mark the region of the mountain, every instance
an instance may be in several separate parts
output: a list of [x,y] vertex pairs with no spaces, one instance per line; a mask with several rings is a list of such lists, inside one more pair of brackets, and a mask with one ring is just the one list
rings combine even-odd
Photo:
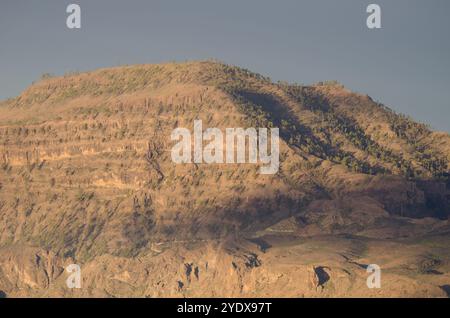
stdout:
[[[450,242],[448,217],[450,213],[450,135],[431,131],[428,127],[394,111],[365,95],[354,93],[336,82],[323,82],[308,86],[273,82],[268,78],[244,69],[213,61],[116,67],[60,77],[46,77],[33,84],[19,96],[2,102],[0,109],[0,291],[6,296],[381,296],[446,296],[450,285]],[[171,132],[178,127],[193,128],[194,120],[202,120],[203,128],[256,127],[278,127],[280,135],[280,167],[276,175],[259,174],[260,164],[175,164],[171,159]],[[365,268],[374,262],[383,269],[383,289],[367,289]],[[83,289],[67,289],[65,267],[72,263],[81,264]]]

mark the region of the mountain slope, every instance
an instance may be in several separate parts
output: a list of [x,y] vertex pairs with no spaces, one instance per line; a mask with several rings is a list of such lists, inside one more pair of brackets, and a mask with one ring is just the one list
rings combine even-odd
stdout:
[[[52,252],[60,263],[69,260],[95,267],[105,259],[130,262],[159,250],[160,244],[208,244],[216,241],[219,257],[245,259],[255,252],[233,252],[227,246],[241,245],[242,240],[286,233],[295,237],[322,234],[350,234],[374,238],[422,237],[428,235],[448,235],[448,216],[450,212],[450,186],[448,171],[450,156],[450,136],[437,133],[375,102],[369,97],[353,93],[336,83],[320,83],[310,86],[273,83],[267,78],[249,71],[220,63],[207,61],[119,67],[44,79],[34,84],[17,97],[0,104],[0,245],[11,252],[11,246],[24,246],[32,255]],[[280,171],[274,175],[258,174],[258,165],[244,164],[174,164],[170,157],[170,132],[177,127],[192,129],[195,119],[203,120],[203,128],[218,127],[223,131],[228,127],[280,127]],[[7,275],[0,274],[6,286],[16,286],[13,272]],[[180,256],[179,247],[167,250],[172,260]],[[173,293],[182,290],[175,285]],[[9,292],[15,287],[2,287]]]

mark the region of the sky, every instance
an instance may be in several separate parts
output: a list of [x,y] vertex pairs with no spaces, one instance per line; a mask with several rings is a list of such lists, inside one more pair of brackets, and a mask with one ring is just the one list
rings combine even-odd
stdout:
[[[276,81],[280,80],[305,84],[328,80],[337,80],[353,91],[368,94],[374,99],[435,129],[450,132],[450,1],[446,0],[271,0],[122,0],[39,0],[0,0],[0,100],[16,96],[44,73],[59,74],[127,64],[156,63],[171,61],[200,60],[213,58],[260,73]],[[81,29],[68,29],[66,8],[71,2],[81,6]],[[371,2],[381,6],[381,29],[368,29],[366,8]]]

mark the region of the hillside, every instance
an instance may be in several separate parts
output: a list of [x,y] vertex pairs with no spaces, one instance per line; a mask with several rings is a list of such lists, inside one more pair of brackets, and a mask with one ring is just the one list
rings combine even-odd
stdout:
[[[450,213],[450,135],[436,132],[376,102],[368,96],[354,93],[336,82],[327,82],[306,86],[271,82],[268,78],[244,69],[211,61],[118,67],[43,79],[33,84],[18,97],[2,102],[0,107],[0,290],[7,296],[302,296],[394,296],[445,296],[450,284],[450,253],[448,217]],[[179,127],[192,128],[196,119],[202,119],[204,127],[280,127],[280,169],[276,175],[260,175],[256,164],[173,164],[170,155],[172,129]],[[383,277],[393,284],[377,292],[365,288],[365,271],[358,264],[381,263],[388,272]],[[84,289],[74,291],[64,288],[64,266],[74,262],[82,265]],[[319,276],[324,270],[328,278],[324,282]],[[383,253],[387,246],[392,254]]]

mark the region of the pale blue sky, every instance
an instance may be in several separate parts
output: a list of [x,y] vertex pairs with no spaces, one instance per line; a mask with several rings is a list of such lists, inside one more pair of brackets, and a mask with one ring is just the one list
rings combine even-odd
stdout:
[[[15,96],[43,73],[61,74],[71,71],[80,71],[123,64],[148,63],[214,58],[253,70],[274,79],[307,84],[318,81],[336,79],[353,90],[368,94],[394,109],[429,124],[436,129],[450,131],[450,1],[446,0],[338,0],[228,0],[224,1],[212,0],[73,0],[69,1],[57,0],[0,0],[0,99]],[[366,8],[369,3],[378,3],[382,9],[382,30],[370,30],[365,26]],[[71,3],[80,4],[82,11],[82,30],[66,29],[66,6]]]

